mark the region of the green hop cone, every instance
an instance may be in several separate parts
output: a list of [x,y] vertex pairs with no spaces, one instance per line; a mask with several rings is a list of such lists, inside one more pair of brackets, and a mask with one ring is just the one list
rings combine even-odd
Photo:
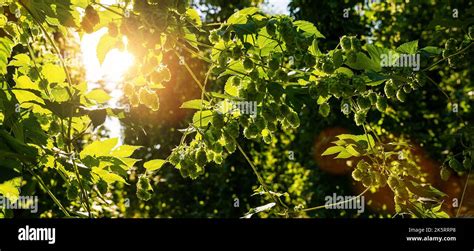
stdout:
[[273,20],[269,20],[266,26],[267,33],[272,37],[274,37],[276,34],[276,24],[275,26],[276,20],[272,19]]
[[360,109],[365,110],[369,109],[371,107],[371,103],[369,98],[368,97],[360,96],[357,99],[357,103],[360,108]]
[[349,102],[348,101],[344,101],[342,102],[341,103],[341,112],[345,115],[349,115],[351,111],[351,106]]
[[403,89],[399,89],[397,92],[396,96],[399,101],[401,102],[405,102],[407,97],[406,98],[406,94],[404,90]]
[[463,166],[457,159],[453,158],[449,161],[449,166],[454,170],[457,172],[461,172],[463,170]]
[[286,118],[286,119],[292,128],[296,128],[300,126],[300,120],[298,114],[296,112],[292,111]]
[[249,58],[245,58],[244,63],[243,61],[244,69],[248,71],[252,71],[254,67],[254,65],[253,61]]
[[332,74],[334,72],[335,68],[335,66],[332,60],[327,60],[329,61],[324,62],[322,66],[323,73],[324,72],[330,74]]
[[356,63],[357,61],[357,52],[353,50],[349,51],[348,51],[346,55],[347,59],[347,62],[352,63]]
[[98,191],[102,194],[106,194],[108,191],[108,186],[107,182],[102,179],[100,179],[97,184],[97,187]]
[[255,123],[251,123],[248,127],[244,129],[244,136],[248,139],[252,139],[256,138],[259,133],[259,131],[257,125]]
[[137,187],[142,188],[148,190],[151,188],[151,185],[150,185],[148,177],[147,177],[144,175],[140,175],[139,178],[137,185]]
[[359,112],[356,112],[354,116],[354,120],[357,126],[360,126],[364,124],[366,120],[366,114],[367,116],[366,112],[362,111],[357,111]]
[[237,87],[239,87],[241,83],[241,79],[238,77],[233,77],[231,84],[232,82],[232,86]]
[[333,52],[333,60],[335,68],[339,68],[343,63],[343,52],[341,50],[337,49]]
[[450,50],[452,51],[456,49],[456,40],[452,38],[451,38],[447,40],[445,44],[445,48],[446,50]]
[[350,37],[346,36],[343,36],[340,41],[340,44],[342,48],[344,51],[348,51],[352,49],[352,45]]
[[223,158],[221,154],[215,154],[214,157],[214,162],[217,164],[222,164],[223,162]]
[[360,169],[354,169],[352,172],[352,178],[356,181],[361,181],[363,177],[363,173],[364,174]]
[[143,201],[147,201],[151,199],[152,195],[148,190],[142,189],[137,189],[136,196],[137,194],[137,198]]
[[377,95],[376,108],[381,112],[385,112],[385,109],[386,111],[388,104],[387,106],[387,101],[385,97],[379,95],[378,97]]
[[319,107],[319,114],[323,116],[324,117],[328,117],[328,116],[330,112],[330,105],[326,102],[324,103],[322,103]]
[[366,90],[366,84],[363,78],[361,77],[354,77],[352,80],[352,84],[355,89],[359,92],[365,92]]
[[389,98],[395,98],[397,93],[397,89],[394,82],[391,79],[387,81],[384,87],[384,91],[388,99]]
[[225,123],[224,120],[224,115],[218,112],[214,112],[212,117],[212,121],[211,122],[214,127],[218,129],[219,129],[223,128]]
[[392,191],[397,189],[399,185],[398,179],[396,177],[392,176],[390,176],[387,181],[387,183],[391,189]]
[[72,182],[72,184],[68,184],[70,185],[67,187],[66,193],[68,200],[74,200],[78,197],[79,193],[78,187],[77,186],[77,182]]
[[256,125],[258,130],[261,131],[266,128],[266,124],[267,124],[264,118],[260,116],[255,119],[255,125]]
[[273,57],[272,57],[268,63],[268,66],[271,71],[277,71],[280,67],[280,63],[278,59],[279,58]]
[[209,37],[209,41],[213,44],[214,44],[218,43],[220,38],[218,34],[218,30],[212,30],[210,33]]
[[206,151],[202,148],[197,151],[195,156],[196,162],[196,164],[200,167],[204,167],[207,163],[207,158]]
[[465,169],[466,170],[470,170],[472,167],[472,162],[466,155],[463,161],[463,165]]
[[362,178],[361,183],[362,181],[363,186],[368,187],[372,186],[373,182],[373,180],[372,176],[368,175],[367,175],[363,177]]
[[450,177],[451,176],[451,172],[447,167],[443,166],[440,171],[440,176],[443,181],[447,181]]
[[236,151],[237,146],[235,141],[233,140],[228,140],[230,141],[226,141],[225,148],[228,151],[226,152],[232,153]]
[[232,59],[235,60],[239,60],[243,53],[242,52],[242,48],[239,46],[235,46],[232,50]]
[[351,43],[352,49],[356,51],[360,51],[361,49],[361,43],[359,39],[355,37],[351,37]]
[[376,105],[377,99],[377,94],[373,92],[370,92],[368,96],[370,101],[371,105]]
[[180,154],[178,150],[173,150],[171,154],[170,153],[169,161],[171,164],[175,166],[179,164],[180,160]]

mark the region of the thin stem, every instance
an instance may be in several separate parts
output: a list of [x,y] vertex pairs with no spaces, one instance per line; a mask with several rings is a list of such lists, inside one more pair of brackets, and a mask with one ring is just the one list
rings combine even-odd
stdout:
[[38,175],[32,170],[28,168],[28,170],[35,178],[40,184],[40,185],[48,194],[63,213],[68,217],[70,217],[70,215],[66,209],[60,202],[56,197],[46,185],[40,176]]
[[259,182],[265,191],[266,192],[271,196],[273,200],[282,206],[286,209],[288,209],[288,206],[287,206],[282,202],[280,198],[276,198],[273,194],[269,192],[270,190],[265,183],[263,179],[257,170],[255,166],[248,156],[237,141],[235,140],[236,145],[240,152],[244,157],[251,167],[257,178]]
[[346,203],[351,201],[357,199],[367,192],[370,188],[371,187],[368,187],[360,194],[348,200],[335,203],[327,205],[323,205],[310,208],[300,210],[303,212],[313,211],[316,210],[331,207],[336,206],[340,204]]

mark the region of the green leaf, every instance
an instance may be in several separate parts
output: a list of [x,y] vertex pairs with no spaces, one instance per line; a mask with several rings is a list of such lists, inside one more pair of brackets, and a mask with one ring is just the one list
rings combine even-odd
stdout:
[[360,153],[355,149],[353,144],[351,144],[346,147],[346,151],[353,156],[358,157],[360,156]]
[[259,11],[259,8],[253,7],[248,7],[250,8],[245,8],[239,11],[238,11],[232,15],[231,15],[227,21],[228,24],[242,24],[246,23],[249,15],[253,15]]
[[117,174],[110,172],[98,167],[93,167],[92,170],[93,173],[97,175],[109,184],[112,184],[116,182],[126,183],[126,182],[123,177],[122,177]]
[[293,23],[294,25],[304,32],[304,35],[310,37],[308,36],[313,36],[316,38],[325,38],[325,36],[319,32],[319,31],[316,26],[312,23],[307,21],[299,20]]
[[346,65],[347,65],[351,68],[357,70],[367,70],[365,71],[371,70],[377,72],[381,71],[381,66],[377,61],[370,58],[365,54],[361,52],[358,52],[356,62],[347,62],[346,60]]
[[40,89],[38,85],[31,81],[31,79],[27,76],[23,75],[15,79],[16,86],[15,86],[16,88],[25,89],[35,90],[40,91]]
[[425,47],[419,50],[425,52],[432,55],[440,55],[442,53],[443,49],[438,47],[433,46],[429,46]]
[[161,159],[153,159],[155,160],[151,160],[144,163],[144,168],[148,170],[146,171],[154,171],[159,169],[168,161]]
[[0,185],[0,194],[4,195],[10,202],[16,202],[19,197],[20,193],[19,187],[20,188],[22,182],[22,178],[21,177],[17,177],[17,178],[12,179],[1,184]]
[[5,37],[0,37],[0,74],[6,74],[7,72],[7,67],[8,59],[10,56],[12,50],[13,44],[13,43],[9,38]]
[[12,61],[10,61],[9,66],[14,66],[19,67],[26,66],[30,65],[30,57],[26,54],[18,54],[14,56]]
[[320,155],[324,156],[328,155],[332,155],[340,152],[345,150],[345,147],[339,146],[333,146],[328,148]]
[[113,49],[115,47],[116,43],[118,40],[118,38],[110,36],[111,35],[105,34],[100,39],[96,48],[96,54],[100,64],[102,64],[105,59],[105,58],[109,51]]
[[80,155],[81,159],[85,158],[87,156],[110,156],[112,149],[116,146],[118,142],[118,138],[110,138],[112,139],[108,139],[101,141],[96,141],[88,145],[81,151]]
[[359,141],[366,141],[366,143],[368,138],[370,143],[369,146],[375,147],[375,142],[372,136],[370,135],[364,135],[366,134],[359,135],[345,134],[341,134],[336,136],[339,140],[352,140],[354,144],[355,143]]
[[352,156],[352,154],[347,151],[342,151],[334,158],[338,159],[342,159],[351,158]]
[[375,64],[379,65],[382,63],[380,63],[382,59],[382,55],[388,55],[390,52],[390,50],[386,48],[379,47],[373,44],[367,44],[366,47],[368,53],[371,59]]
[[61,103],[67,101],[69,98],[69,93],[68,93],[66,88],[58,86],[54,87],[56,88],[51,89],[51,95],[56,102]]
[[237,97],[238,95],[238,87],[233,85],[232,83],[235,76],[230,76],[226,82],[225,87],[224,86],[225,93],[229,94],[229,95]]
[[196,34],[192,33],[187,29],[185,29],[185,34],[184,39],[185,37],[186,42],[196,49],[199,50],[198,44],[198,40]]
[[193,116],[193,125],[197,127],[204,127],[208,125],[211,122],[212,118],[212,111],[208,110],[204,110],[206,111],[197,111]]
[[414,54],[417,52],[418,48],[418,40],[413,40],[415,41],[408,42],[401,45],[396,49],[397,52],[407,54]]
[[202,22],[198,12],[193,8],[188,8],[186,12],[186,17],[190,20],[196,25],[198,26],[202,26]]
[[137,149],[142,148],[142,146],[123,145],[121,145],[121,146],[113,150],[110,155],[115,157],[119,157],[126,158],[131,156]]
[[63,83],[66,79],[66,74],[63,69],[63,68],[57,65],[51,64],[50,63],[45,65],[44,65],[42,69],[42,74],[49,83],[59,83],[57,84]]
[[101,89],[94,89],[85,95],[85,97],[98,103],[105,103],[111,99],[111,96],[103,90]]
[[195,100],[190,100],[183,103],[180,108],[183,109],[195,109],[199,110],[203,108],[204,107],[209,105],[209,102],[205,100],[197,99],[193,99]]

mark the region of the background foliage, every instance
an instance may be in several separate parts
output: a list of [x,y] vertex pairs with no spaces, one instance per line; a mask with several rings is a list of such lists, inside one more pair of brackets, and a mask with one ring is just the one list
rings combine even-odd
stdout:
[[[142,5],[144,1],[121,1],[120,5],[106,5],[90,1],[3,1],[0,22],[0,69],[2,90],[0,94],[0,192],[12,199],[20,195],[37,195],[40,199],[40,215],[32,215],[26,210],[3,210],[3,217],[86,217],[91,214],[95,217],[241,217],[275,201],[279,204],[252,217],[390,217],[407,213],[415,217],[436,217],[472,215],[473,197],[468,181],[473,152],[472,106],[473,100],[472,68],[468,59],[472,57],[472,38],[469,27],[474,23],[472,2],[468,1],[391,1],[369,4],[356,1],[291,1],[289,8],[291,17],[313,23],[317,29],[311,36],[317,38],[312,55],[316,61],[326,55],[334,57],[335,48],[341,49],[341,36],[353,36],[365,47],[361,52],[370,54],[368,44],[394,50],[407,42],[418,41],[416,47],[407,48],[422,54],[422,69],[427,69],[421,85],[412,88],[405,99],[396,97],[389,100],[388,108],[378,112],[375,103],[365,119],[367,127],[387,150],[389,142],[402,148],[390,150],[396,153],[403,150],[411,165],[417,166],[416,178],[429,183],[440,190],[422,190],[437,200],[433,207],[395,209],[393,189],[374,187],[365,193],[369,210],[360,215],[350,210],[303,210],[325,204],[325,195],[357,195],[367,190],[350,176],[358,162],[378,157],[370,154],[348,158],[350,165],[344,160],[334,160],[332,156],[320,156],[340,134],[362,135],[366,132],[353,114],[345,115],[339,108],[346,98],[334,97],[325,101],[308,99],[308,89],[315,80],[304,74],[283,82],[285,100],[297,113],[299,127],[279,126],[269,144],[240,135],[235,139],[242,148],[225,158],[221,164],[210,163],[203,174],[195,179],[183,178],[182,173],[171,164],[152,160],[166,160],[182,139],[182,129],[188,127],[194,116],[193,110],[180,108],[184,101],[201,99],[202,93],[196,82],[206,83],[207,92],[222,92],[229,81],[228,75],[240,75],[233,72],[224,77],[207,73],[221,66],[215,63],[209,64],[206,59],[219,59],[215,49],[226,36],[225,32],[220,33],[213,51],[212,36],[231,15],[239,9],[258,5],[261,1],[199,1],[190,5],[200,11],[203,20],[196,21],[197,14],[181,6],[186,1],[147,1],[153,8]],[[102,88],[92,89],[84,81],[84,73],[80,66],[68,66],[61,57],[79,48],[71,40],[71,32],[88,33],[107,26],[109,31],[102,43],[106,51],[121,44],[118,34],[129,37],[127,49],[139,59],[123,86],[125,94],[120,107],[110,108],[105,104],[110,97]],[[106,116],[117,116],[124,126],[124,146],[115,148],[118,142],[107,138],[107,129],[103,124]],[[241,20],[234,25],[232,45],[239,44],[245,35],[261,32],[250,22]],[[386,96],[387,79],[356,94],[353,101],[371,92]],[[357,61],[345,64],[358,76],[368,76],[367,65],[358,66]],[[455,39],[449,53],[457,56],[442,59],[447,39]],[[286,82],[300,83],[298,78],[306,84],[290,95]],[[462,211],[452,207],[452,199],[463,200]],[[246,158],[246,154],[256,168],[263,181],[258,179]],[[408,78],[413,73],[395,71],[390,74]],[[446,215],[436,209],[438,201]],[[262,60],[254,60],[255,65],[268,63]],[[296,53],[287,45],[287,54]],[[453,104],[458,105],[458,112],[453,112]],[[457,19],[452,15],[455,8],[458,12]],[[330,77],[334,70],[324,70]],[[378,72],[379,79],[388,72]],[[327,75],[318,73],[318,80]],[[347,8],[349,17],[342,16]]]

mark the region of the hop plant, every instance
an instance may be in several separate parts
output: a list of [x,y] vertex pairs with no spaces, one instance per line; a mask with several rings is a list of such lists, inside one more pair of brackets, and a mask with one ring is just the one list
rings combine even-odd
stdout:
[[321,104],[319,108],[319,112],[323,117],[327,117],[329,115],[330,111],[330,106],[329,104],[325,102],[326,103]]
[[384,87],[384,91],[388,99],[389,98],[395,98],[397,94],[397,89],[395,84],[392,79],[391,79],[387,81]]
[[376,104],[376,108],[381,112],[385,112],[385,111],[387,108],[387,101],[385,97],[378,95],[377,98]]
[[254,69],[254,65],[253,61],[249,58],[245,58],[244,63],[243,61],[244,69],[248,71],[252,71]]
[[366,115],[367,115],[365,111],[359,111],[357,112],[356,112],[354,116],[354,120],[357,126],[360,126],[364,124],[366,120]]
[[443,166],[440,171],[440,176],[443,181],[447,181],[451,175],[451,172],[447,167]]
[[107,182],[102,179],[100,179],[97,184],[97,187],[98,191],[102,194],[106,194],[108,191],[108,186]]
[[224,115],[216,111],[215,111],[212,116],[212,122],[211,122],[214,127],[218,129],[222,129],[223,128],[225,123],[224,119]]
[[212,30],[210,33],[209,37],[209,41],[214,44],[218,43],[220,38],[218,34],[218,30]]
[[371,107],[371,103],[369,98],[364,96],[359,96],[357,99],[357,103],[360,108],[360,109],[365,110],[369,109]]
[[346,51],[350,51],[352,48],[352,43],[350,37],[346,36],[343,36],[340,41],[340,44],[343,50]]
[[406,93],[403,89],[399,89],[397,92],[396,96],[399,101],[401,102],[405,102],[406,98]]
[[196,163],[199,167],[203,167],[205,166],[207,162],[207,158],[206,151],[202,148],[200,148],[196,153],[195,160],[196,158]]
[[78,197],[79,193],[78,185],[77,182],[73,181],[67,187],[66,193],[68,200],[74,200]]

